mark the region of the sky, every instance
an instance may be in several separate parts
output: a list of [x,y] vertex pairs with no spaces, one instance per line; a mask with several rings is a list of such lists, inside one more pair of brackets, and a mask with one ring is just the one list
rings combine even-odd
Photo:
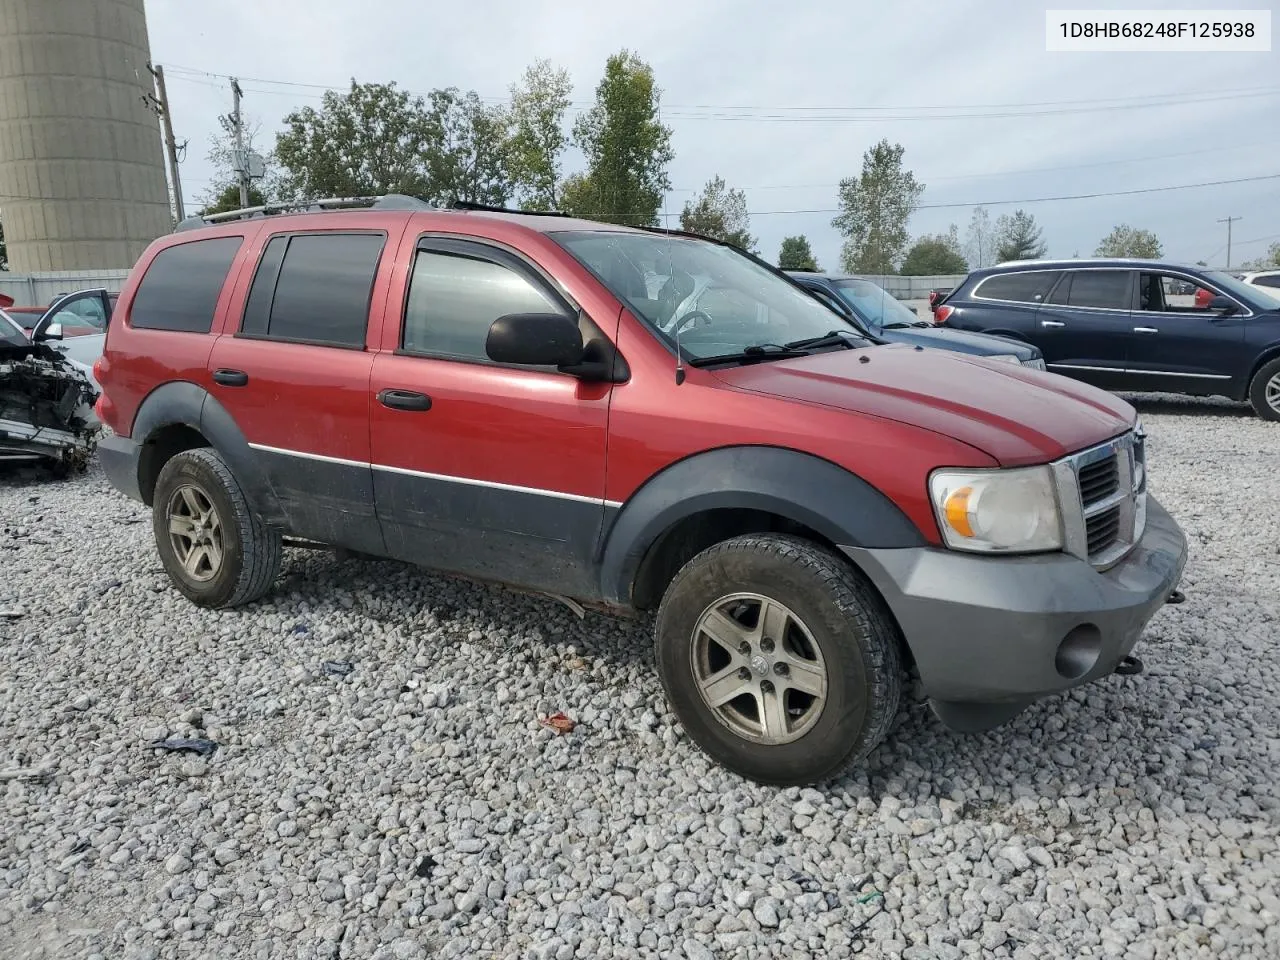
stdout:
[[[228,75],[241,77],[246,119],[260,124],[268,148],[286,113],[307,105],[319,107],[324,88],[390,80],[415,93],[452,85],[500,101],[531,62],[544,57],[569,71],[575,88],[566,125],[591,102],[607,57],[626,47],[653,66],[675,154],[665,209],[674,223],[683,204],[716,174],[745,191],[760,252],[773,260],[785,235],[807,234],[822,268],[838,269],[840,237],[831,224],[839,180],[859,173],[864,152],[882,137],[905,146],[904,163],[927,188],[909,225],[913,236],[958,226],[963,239],[975,202],[986,204],[992,219],[1021,207],[1037,217],[1051,256],[1087,256],[1119,222],[1155,231],[1168,259],[1226,265],[1227,225],[1218,220],[1234,216],[1232,263],[1260,255],[1280,237],[1280,178],[1081,200],[1030,202],[1034,199],[1170,187],[1280,174],[1280,42],[1271,53],[1051,53],[1045,51],[1045,5],[1016,0],[866,3],[651,0],[636,4],[549,0],[472,0],[465,4],[396,0],[225,0],[213,6],[182,0],[146,0],[152,59],[165,66],[176,138],[189,144],[180,169],[189,210],[205,195],[214,172],[205,154],[231,99]],[[1130,9],[1134,4],[1089,0],[1091,9]],[[1202,1],[1160,5],[1170,10],[1215,7]],[[566,154],[566,173],[580,166],[581,154]]]

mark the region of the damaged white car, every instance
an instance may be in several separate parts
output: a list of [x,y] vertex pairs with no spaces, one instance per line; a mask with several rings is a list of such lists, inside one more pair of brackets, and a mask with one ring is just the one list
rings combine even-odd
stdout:
[[98,393],[85,366],[42,343],[33,343],[17,323],[0,308],[0,463],[12,461],[40,461],[61,473],[83,470],[93,455],[102,427],[93,410]]

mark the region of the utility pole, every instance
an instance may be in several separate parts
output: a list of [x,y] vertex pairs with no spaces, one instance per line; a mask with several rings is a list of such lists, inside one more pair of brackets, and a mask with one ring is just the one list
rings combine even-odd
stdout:
[[249,207],[249,177],[247,157],[244,151],[243,142],[243,127],[241,113],[241,100],[242,92],[237,79],[233,77],[230,81],[233,95],[233,120],[235,144],[236,172],[239,185],[241,209]]
[[1226,269],[1230,269],[1231,265],[1232,226],[1233,222],[1243,217],[1229,217],[1220,219],[1216,222],[1227,224],[1228,237],[1227,244],[1227,252]]
[[174,198],[176,220],[181,221],[185,217],[182,189],[179,176],[178,153],[172,126],[170,106],[167,97],[163,67],[148,65],[148,69],[155,79],[156,94],[153,98],[152,109],[159,114],[162,122],[167,156]]

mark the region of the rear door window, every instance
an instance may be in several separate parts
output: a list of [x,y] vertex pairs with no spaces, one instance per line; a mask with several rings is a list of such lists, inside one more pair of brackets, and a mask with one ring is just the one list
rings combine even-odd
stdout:
[[991,276],[980,282],[972,295],[976,298],[1038,304],[1042,301],[1059,276],[1061,272],[1040,270],[1014,273]]
[[129,324],[136,328],[199,333],[208,333],[212,325],[218,297],[244,237],[232,236],[192,241],[165,248],[153,259],[140,283],[129,312]]
[[333,346],[364,347],[371,293],[385,239],[382,233],[325,233],[284,235],[271,238],[262,254],[247,301],[240,329],[241,335]]
[[1132,272],[1123,270],[1082,270],[1074,273],[1067,302],[1070,306],[1124,310],[1129,309],[1131,300],[1130,292]]

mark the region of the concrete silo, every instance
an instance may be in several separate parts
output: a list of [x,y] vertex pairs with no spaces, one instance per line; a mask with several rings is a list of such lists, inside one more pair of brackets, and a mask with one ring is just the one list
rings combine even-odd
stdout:
[[0,207],[11,272],[128,268],[149,241],[172,229],[158,120],[141,99],[152,91],[144,0],[0,0]]

